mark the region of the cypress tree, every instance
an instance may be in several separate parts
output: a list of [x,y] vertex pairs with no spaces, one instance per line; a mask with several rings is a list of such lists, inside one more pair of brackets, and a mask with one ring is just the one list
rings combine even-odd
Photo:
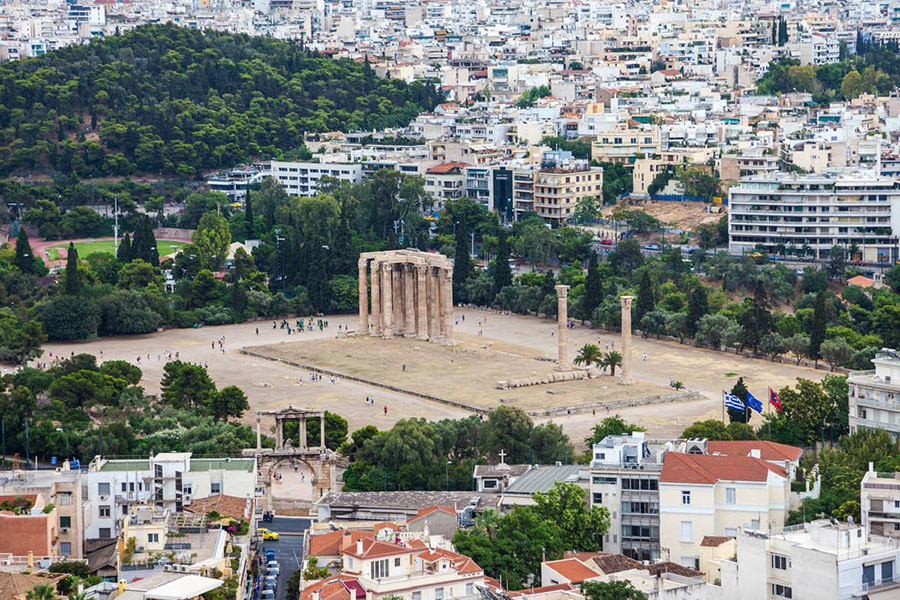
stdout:
[[820,355],[820,348],[825,339],[826,331],[825,297],[823,291],[817,294],[812,323],[812,329],[810,333],[810,344],[808,356],[814,359],[817,366]]
[[253,239],[254,232],[253,219],[253,214],[251,198],[251,190],[249,184],[245,196],[245,231],[247,239]]
[[602,281],[598,266],[597,254],[592,251],[589,258],[587,275],[585,282],[585,289],[582,301],[582,319],[591,320],[595,309],[599,306],[603,299],[604,294]]
[[502,289],[512,283],[512,274],[509,265],[509,260],[510,254],[506,232],[501,230],[498,236],[498,252],[493,265],[493,291],[495,296]]
[[638,297],[634,307],[635,322],[639,325],[644,315],[653,310],[656,300],[652,283],[649,273],[645,268],[639,283]]
[[455,238],[455,252],[453,272],[453,289],[454,299],[457,303],[466,301],[466,291],[465,286],[472,270],[472,264],[469,252],[468,235],[465,212],[463,212],[460,216],[456,229]]
[[688,298],[687,330],[691,338],[697,333],[697,326],[700,319],[709,312],[707,291],[704,286],[698,284],[690,290]]
[[121,262],[126,263],[130,262],[133,258],[132,248],[130,234],[126,233],[117,250],[117,257]]
[[71,241],[67,251],[67,259],[65,272],[64,289],[64,293],[70,295],[78,295],[81,290],[81,278],[79,270],[79,263],[77,250]]
[[27,233],[24,227],[20,227],[16,243],[16,249],[14,263],[17,268],[23,273],[27,274],[31,274],[35,273],[34,257]]
[[748,390],[741,376],[731,390],[731,393],[744,403],[745,408],[741,410],[728,409],[728,413],[730,422],[746,423],[749,421],[750,411],[746,404]]

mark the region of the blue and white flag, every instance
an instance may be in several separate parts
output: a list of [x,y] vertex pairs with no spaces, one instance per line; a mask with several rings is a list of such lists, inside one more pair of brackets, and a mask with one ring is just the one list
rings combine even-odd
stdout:
[[763,403],[755,397],[748,391],[746,401],[747,406],[752,409],[761,414],[763,411]]
[[723,390],[723,395],[724,401],[726,408],[734,410],[742,411],[746,410],[746,407],[742,401],[735,395]]

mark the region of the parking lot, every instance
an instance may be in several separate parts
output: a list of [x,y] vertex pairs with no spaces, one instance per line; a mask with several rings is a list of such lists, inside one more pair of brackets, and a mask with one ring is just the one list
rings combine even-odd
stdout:
[[280,539],[276,541],[265,541],[260,543],[260,552],[264,555],[267,550],[274,550],[276,559],[280,566],[276,597],[280,600],[285,600],[287,583],[291,575],[301,566],[303,555],[303,533],[309,526],[309,519],[304,518],[276,517],[272,523],[259,522],[258,527],[267,528],[280,534]]

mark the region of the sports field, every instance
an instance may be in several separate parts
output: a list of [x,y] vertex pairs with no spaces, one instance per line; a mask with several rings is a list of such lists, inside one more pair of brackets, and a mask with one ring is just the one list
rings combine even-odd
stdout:
[[[74,242],[80,258],[85,258],[91,254],[98,253],[108,253],[110,254],[114,252],[114,240],[97,240],[95,241],[86,241]],[[188,243],[183,241],[171,241],[157,240],[157,246],[160,256],[166,256],[176,251]],[[65,259],[66,251],[68,247],[68,242],[61,242],[63,243],[46,248],[48,258],[52,261]]]

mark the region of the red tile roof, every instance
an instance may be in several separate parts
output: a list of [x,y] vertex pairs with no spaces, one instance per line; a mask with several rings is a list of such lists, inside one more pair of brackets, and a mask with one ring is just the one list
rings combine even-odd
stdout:
[[704,547],[717,547],[727,542],[736,539],[731,536],[704,536],[702,540],[700,545]]
[[846,281],[850,285],[854,285],[859,286],[865,288],[872,287],[875,281],[870,278],[860,275],[851,278]]
[[530,595],[556,591],[571,591],[576,589],[575,586],[568,583],[563,583],[561,584],[551,585],[533,588],[529,588],[516,591],[508,591],[507,595],[511,597],[516,597],[524,595]]
[[735,455],[749,456],[751,450],[759,450],[761,459],[767,461],[798,461],[802,453],[801,448],[765,440],[751,441],[708,441],[708,452],[712,454]]
[[713,484],[720,480],[735,481],[766,481],[769,471],[786,478],[787,474],[783,469],[763,460],[745,456],[705,455],[668,452],[666,456],[660,479],[663,483],[684,483]]
[[437,505],[425,508],[419,510],[417,515],[409,519],[409,522],[412,522],[433,513],[437,511],[442,511],[456,517],[457,513],[452,507]]
[[433,174],[444,174],[448,173],[457,168],[462,168],[470,166],[468,163],[462,162],[450,162],[432,167],[427,169],[426,173]]
[[665,561],[648,565],[636,560],[620,554],[612,554],[600,552],[583,552],[565,551],[564,557],[569,558],[576,557],[583,562],[595,564],[601,573],[607,575],[634,569],[644,570],[655,576],[659,573],[672,573],[686,577],[695,578],[703,575],[700,571],[674,563]]
[[[336,577],[330,577],[313,583],[302,590],[298,600],[311,600],[313,593],[318,592],[320,600],[353,600],[349,588],[362,589],[358,582],[355,578],[347,576],[338,576]],[[361,597],[365,598],[365,592]]]
[[371,539],[364,539],[362,542],[362,553],[357,553],[357,544],[352,545],[342,552],[351,556],[358,558],[366,559],[391,556],[410,553],[416,550],[406,545],[402,545]]
[[313,556],[340,556],[342,541],[345,533],[349,533],[350,541],[354,548],[357,541],[361,539],[374,539],[374,533],[370,531],[361,530],[348,531],[350,530],[340,530],[310,537],[309,544],[309,553]]
[[552,561],[545,562],[545,565],[553,570],[572,583],[579,583],[587,579],[600,575],[580,560],[573,558]]

